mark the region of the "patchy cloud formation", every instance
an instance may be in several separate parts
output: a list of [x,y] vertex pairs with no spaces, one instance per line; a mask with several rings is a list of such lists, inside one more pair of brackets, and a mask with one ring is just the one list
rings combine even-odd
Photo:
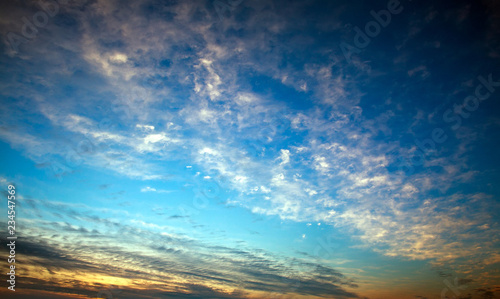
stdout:
[[[19,292],[27,298],[95,296],[112,293],[118,298],[435,298],[493,298],[499,295],[498,159],[499,57],[499,5],[490,1],[439,3],[428,1],[376,1],[372,3],[315,1],[120,1],[106,0],[40,1],[4,3],[0,20],[2,76],[0,82],[0,149],[5,160],[0,171],[0,185],[16,184],[20,194],[18,205],[20,273]],[[2,196],[2,210],[8,204]]]

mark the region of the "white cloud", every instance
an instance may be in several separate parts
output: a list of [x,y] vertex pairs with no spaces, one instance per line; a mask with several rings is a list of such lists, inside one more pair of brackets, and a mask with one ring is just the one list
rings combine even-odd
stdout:
[[136,128],[146,131],[154,131],[155,129],[155,127],[150,125],[148,125],[136,124]]
[[146,187],[141,188],[141,192],[147,192],[164,193],[170,193],[174,191],[169,190],[164,190],[153,188],[149,186],[148,186]]
[[155,192],[158,191],[154,188],[152,188],[148,186],[143,188],[142,187],[141,192]]
[[128,58],[127,55],[121,53],[117,53],[115,54],[110,56],[109,59],[111,62],[116,63],[123,63],[127,62]]
[[281,149],[280,152],[280,157],[281,161],[280,165],[284,165],[289,163],[290,161],[290,152],[289,150]]

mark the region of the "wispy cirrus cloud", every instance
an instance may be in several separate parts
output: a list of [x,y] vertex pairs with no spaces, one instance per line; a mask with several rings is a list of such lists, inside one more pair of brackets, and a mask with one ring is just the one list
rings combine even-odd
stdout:
[[[50,209],[58,211],[66,217],[70,217],[79,221],[81,226],[62,221],[46,221],[41,218],[28,221],[20,227],[24,241],[20,242],[18,254],[26,261],[26,273],[30,279],[24,283],[24,289],[39,290],[58,293],[81,294],[93,295],[98,289],[106,286],[120,289],[125,294],[138,294],[146,297],[169,293],[173,296],[214,296],[218,294],[224,298],[263,297],[267,292],[294,293],[300,296],[316,296],[333,295],[340,298],[358,298],[354,291],[357,284],[334,269],[302,260],[292,260],[258,249],[247,247],[233,248],[199,241],[184,234],[175,234],[172,227],[156,225],[133,219],[126,224],[118,219],[102,218],[94,214],[99,209],[75,210],[76,206],[63,203],[31,200],[41,213],[50,213]],[[145,280],[145,285],[134,287],[132,281]],[[34,237],[43,231],[46,237]],[[292,292],[288,286],[296,285]],[[123,244],[124,236],[128,241]],[[66,279],[57,278],[66,275]]]

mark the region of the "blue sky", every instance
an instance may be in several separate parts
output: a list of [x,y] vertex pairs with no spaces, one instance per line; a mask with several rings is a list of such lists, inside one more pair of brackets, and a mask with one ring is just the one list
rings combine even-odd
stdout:
[[[1,296],[30,298],[183,298],[495,298],[500,291],[499,255],[499,160],[497,152],[500,131],[499,6],[495,1],[166,1],[42,0],[43,6],[34,1],[1,3],[0,137],[2,201],[0,214],[7,215],[6,186],[15,184],[18,196],[17,216],[19,275],[16,294],[3,288]],[[6,218],[1,220],[3,236],[7,234]]]

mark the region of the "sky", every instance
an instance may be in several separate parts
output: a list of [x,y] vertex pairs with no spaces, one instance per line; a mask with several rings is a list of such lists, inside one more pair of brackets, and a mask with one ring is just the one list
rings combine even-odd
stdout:
[[458,299],[500,298],[500,166],[500,2],[492,0],[463,1],[395,0],[374,1],[196,0],[191,1],[127,0],[1,1],[0,14],[0,229],[2,237],[0,268],[8,273],[8,185],[16,187],[16,292],[9,290],[8,275],[3,273],[1,298],[268,298]]

